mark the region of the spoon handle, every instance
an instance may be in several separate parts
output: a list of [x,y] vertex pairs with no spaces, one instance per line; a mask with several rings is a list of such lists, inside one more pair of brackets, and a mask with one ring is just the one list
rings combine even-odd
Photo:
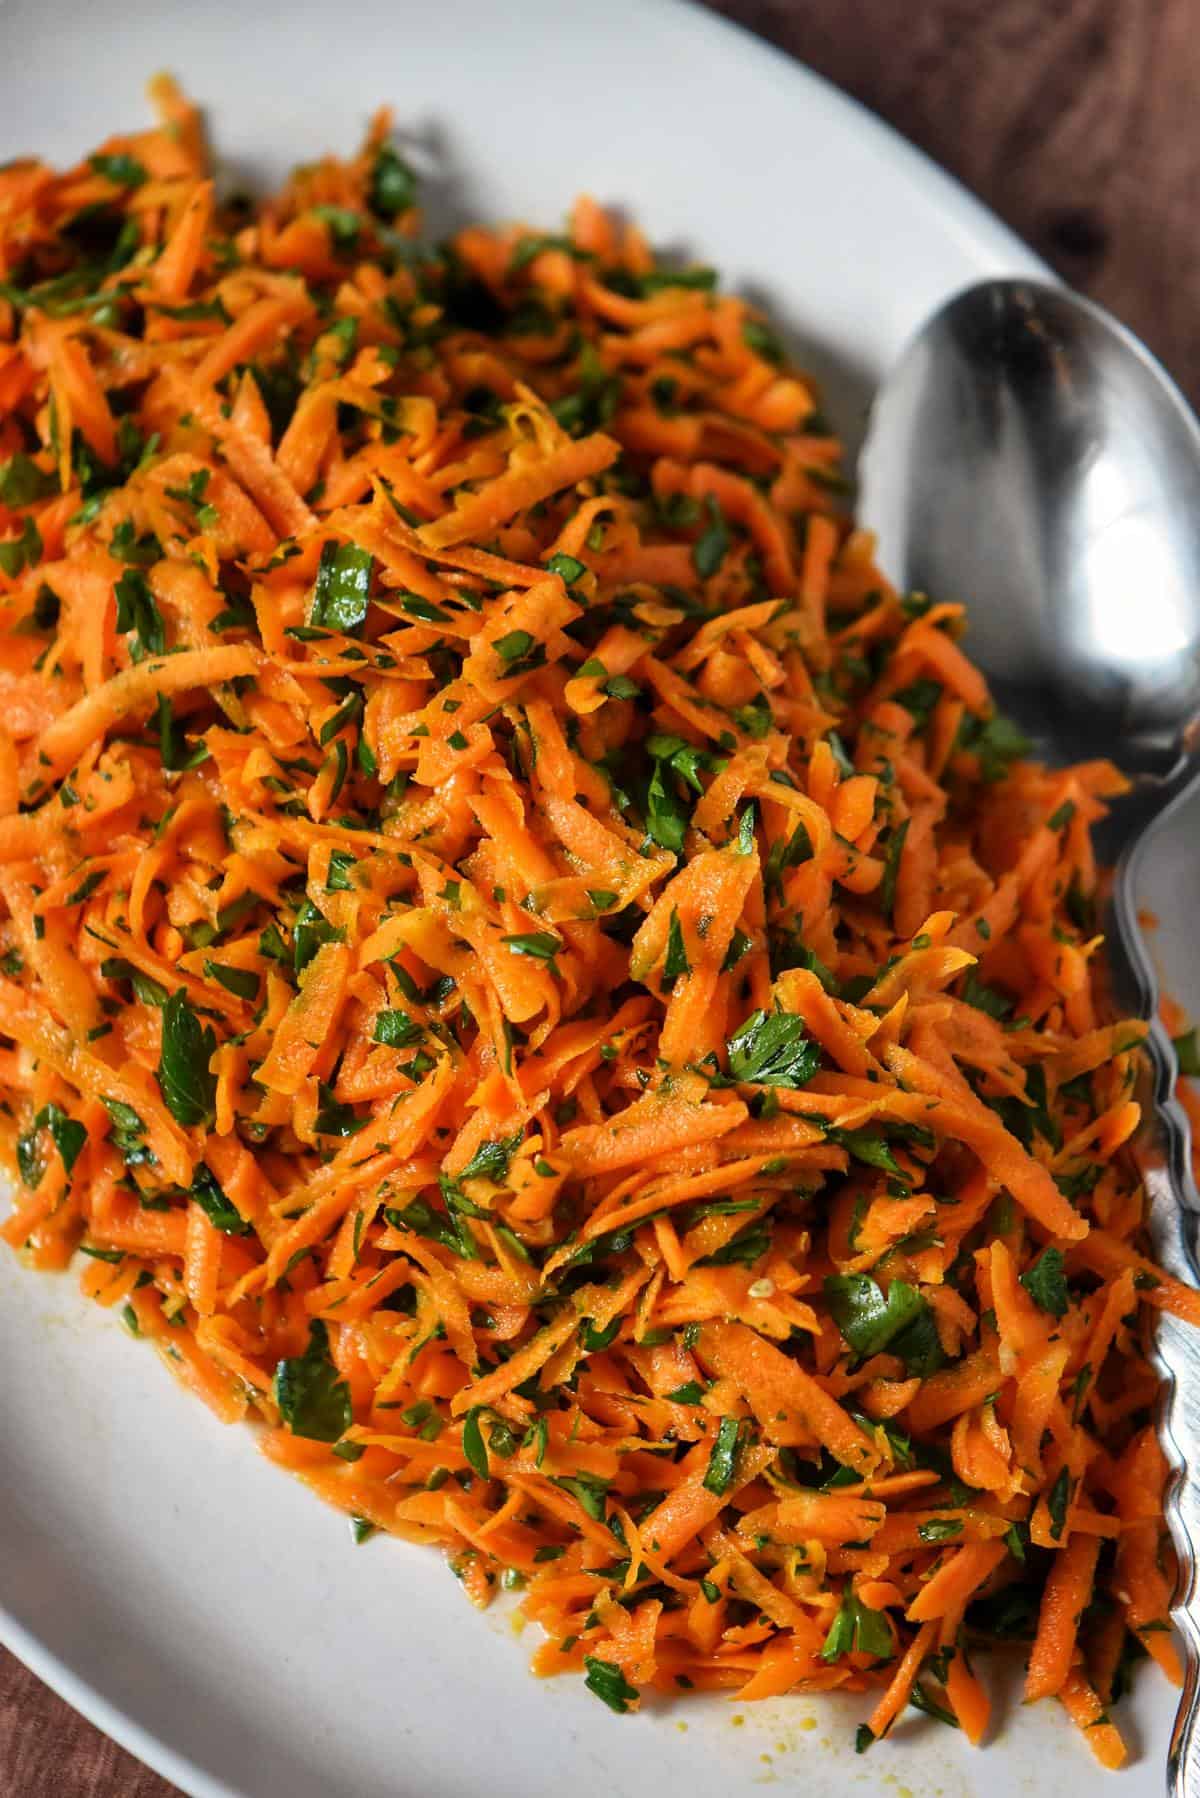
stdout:
[[[1190,1121],[1174,1094],[1177,1057],[1158,1013],[1158,982],[1137,916],[1135,885],[1137,865],[1150,829],[1136,831],[1118,865],[1111,903],[1107,946],[1118,1011],[1148,1020],[1142,1083],[1143,1126],[1134,1145],[1147,1192],[1149,1226],[1156,1259],[1165,1272],[1191,1286],[1200,1284],[1196,1252],[1200,1231],[1200,1200],[1192,1174]],[[1185,1679],[1169,1752],[1167,1798],[1200,1798],[1200,1455],[1200,1344],[1195,1327],[1163,1311],[1155,1333],[1154,1355],[1164,1379],[1159,1418],[1159,1437],[1173,1470],[1167,1493],[1166,1516],[1180,1564],[1174,1619],[1185,1647]],[[1155,822],[1195,786],[1191,781],[1178,785]]]

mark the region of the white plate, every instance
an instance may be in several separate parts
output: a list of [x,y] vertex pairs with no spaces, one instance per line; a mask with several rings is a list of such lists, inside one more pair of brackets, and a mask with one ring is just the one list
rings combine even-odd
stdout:
[[[1049,1792],[1093,1773],[1086,1750],[1054,1705],[1008,1709],[993,1747],[972,1753],[957,1735],[910,1714],[889,1744],[856,1761],[850,1744],[859,1713],[849,1701],[652,1705],[638,1717],[614,1718],[574,1679],[536,1683],[508,1618],[474,1613],[436,1554],[381,1539],[355,1550],[345,1521],[258,1457],[248,1431],[222,1429],[67,1279],[33,1278],[0,1256],[0,1635],[77,1708],[196,1798],[542,1798],[568,1782],[574,1798],[649,1798],[661,1788],[703,1798],[799,1778],[815,1798],[842,1792],[956,1798]],[[633,209],[656,243],[687,246],[741,289],[766,295],[828,381],[830,407],[853,442],[872,381],[923,316],[956,287],[990,273],[1042,271],[1030,253],[959,188],[868,115],[789,61],[710,16],[661,0],[441,0],[414,7],[397,0],[294,0],[270,20],[250,1],[6,0],[1,155],[33,150],[68,160],[145,116],[141,84],[160,66],[174,70],[207,108],[220,156],[240,174],[278,176],[290,161],[355,145],[368,112],[385,100],[425,140],[447,214],[556,222],[580,189]],[[1118,1789],[1131,1798],[1159,1792],[1173,1703],[1164,1681],[1140,1678],[1130,1724],[1136,1762]],[[1152,871],[1161,912],[1186,871],[1183,825]],[[1200,999],[1182,939],[1169,959],[1180,997]]]

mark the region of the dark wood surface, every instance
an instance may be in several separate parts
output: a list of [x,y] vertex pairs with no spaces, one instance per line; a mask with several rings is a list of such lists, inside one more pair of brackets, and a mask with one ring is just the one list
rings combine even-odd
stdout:
[[[1200,0],[712,0],[717,9],[774,41],[866,103],[963,180],[1072,282],[1108,305],[1150,344],[1195,402],[1200,401],[1200,234],[1196,227],[1200,66]],[[173,1790],[74,1713],[14,1659],[0,1651],[0,1798],[171,1798]]]
[[1157,352],[1194,404],[1200,403],[1200,339],[1195,323],[1200,290],[1200,238],[1195,222],[1200,146],[1195,120],[1200,81],[1200,5],[1197,0],[710,0],[716,9],[782,46],[872,108],[974,190],[1068,280],[1112,309]]

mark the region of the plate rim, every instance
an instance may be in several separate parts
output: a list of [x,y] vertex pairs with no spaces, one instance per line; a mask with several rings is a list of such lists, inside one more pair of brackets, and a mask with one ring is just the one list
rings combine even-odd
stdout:
[[[698,0],[638,0],[641,7],[676,19],[679,29],[710,39],[717,55],[723,45],[782,85],[817,96],[820,104],[852,116],[855,132],[876,155],[899,169],[903,181],[933,197],[969,259],[1007,258],[1029,275],[1057,282],[1057,277],[1028,243],[958,178],[859,99],[781,47]],[[0,1644],[69,1706],[120,1747],[192,1798],[254,1798],[248,1788],[236,1787],[209,1771],[111,1700],[15,1616],[0,1595]],[[572,0],[575,5],[603,5],[603,0]]]

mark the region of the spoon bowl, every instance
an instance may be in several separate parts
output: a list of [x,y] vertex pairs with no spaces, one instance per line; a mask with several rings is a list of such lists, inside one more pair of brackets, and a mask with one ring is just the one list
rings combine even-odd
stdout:
[[1017,279],[983,282],[953,297],[910,344],[876,398],[860,467],[862,514],[878,534],[882,566],[906,588],[929,591],[939,600],[970,600],[969,651],[988,677],[998,702],[1055,761],[1107,756],[1129,774],[1168,775],[1189,752],[1200,713],[1200,425],[1162,369],[1130,333],[1098,307],[1061,288]]
[[[1146,1190],[1148,1222],[1156,1260],[1170,1275],[1196,1285],[1197,1200],[1186,1117],[1174,1097],[1176,1056],[1158,1017],[1157,981],[1138,918],[1135,877],[1139,853],[1152,826],[1195,787],[1200,769],[1200,428],[1177,389],[1143,346],[1101,309],[1061,288],[1020,280],[994,280],[970,288],[947,302],[906,349],[874,401],[860,468],[860,516],[878,534],[880,564],[900,586],[968,604],[967,648],[988,677],[998,704],[1022,725],[1042,759],[1059,763],[1106,756],[1131,780],[1097,835],[1098,854],[1114,870],[1104,926],[1113,1005],[1149,1023],[1141,1072],[1142,1125],[1134,1144]],[[1181,1569],[1174,1617],[1186,1647],[1186,1678],[1168,1761],[1169,1798],[1200,1798],[1200,1364],[1198,1332],[1164,1313],[1154,1345],[1165,1383],[1159,1429],[1175,1474],[1165,1506]]]

